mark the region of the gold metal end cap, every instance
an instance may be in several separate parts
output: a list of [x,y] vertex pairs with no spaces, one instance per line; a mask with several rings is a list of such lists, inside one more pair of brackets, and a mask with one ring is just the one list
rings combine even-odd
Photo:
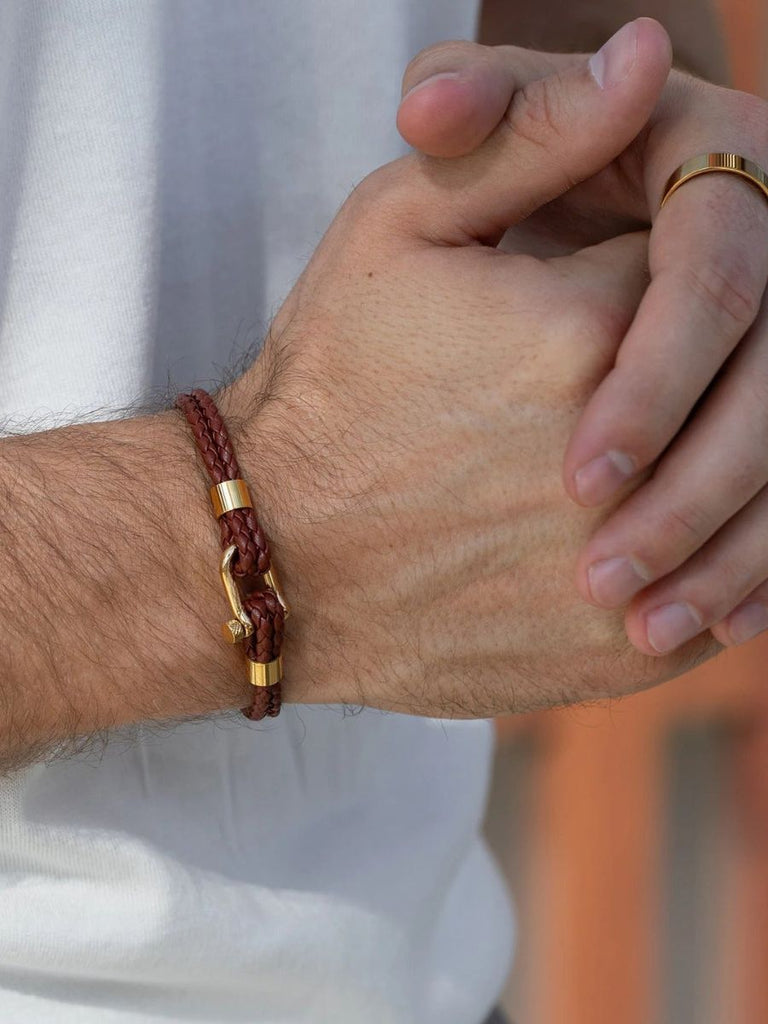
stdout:
[[241,642],[246,636],[246,632],[242,623],[235,619],[232,619],[222,625],[221,629],[223,637],[228,643],[233,644]]
[[282,679],[283,675],[282,657],[278,655],[278,658],[267,663],[261,663],[252,661],[248,658],[249,674],[249,680],[252,685],[263,687],[274,685]]
[[215,515],[219,518],[226,513],[241,508],[253,508],[252,501],[246,481],[239,479],[228,480],[211,487],[209,492]]

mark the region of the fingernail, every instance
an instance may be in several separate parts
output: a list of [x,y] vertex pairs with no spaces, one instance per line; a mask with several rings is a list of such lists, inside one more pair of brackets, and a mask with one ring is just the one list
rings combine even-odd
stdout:
[[768,609],[763,603],[752,601],[741,606],[731,615],[728,621],[728,630],[733,644],[743,644],[768,628]]
[[590,58],[589,67],[592,74],[601,89],[611,88],[623,82],[630,74],[636,62],[638,45],[638,35],[635,21],[624,26],[609,39],[598,52]]
[[413,94],[427,86],[431,85],[439,80],[448,79],[457,79],[459,76],[459,72],[441,72],[433,75],[412,87],[401,99],[401,103]]
[[702,618],[688,603],[672,603],[652,610],[646,617],[647,638],[651,646],[660,654],[669,652],[697,635],[702,630]]
[[588,581],[590,593],[595,602],[606,607],[616,607],[627,603],[633,595],[649,582],[649,577],[643,575],[643,571],[638,564],[625,557],[614,557],[594,563],[588,570]]
[[598,505],[610,498],[636,471],[636,463],[630,456],[618,451],[611,451],[592,460],[578,470],[573,476],[578,499],[584,505]]

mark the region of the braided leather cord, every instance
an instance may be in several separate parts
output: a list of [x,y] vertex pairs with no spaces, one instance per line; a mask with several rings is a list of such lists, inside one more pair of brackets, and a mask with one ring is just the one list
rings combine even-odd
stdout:
[[[212,397],[201,388],[177,395],[174,404],[187,418],[199,450],[213,484],[240,478],[240,469],[226,428]],[[260,575],[270,569],[270,556],[268,542],[251,507],[226,512],[219,519],[222,549],[234,544],[238,550],[232,564],[232,573],[247,582],[247,577]],[[281,651],[284,625],[284,610],[273,590],[267,588],[253,590],[243,597],[243,605],[254,626],[254,633],[245,639],[245,655],[254,662],[267,663],[277,658]],[[279,682],[269,687],[255,686],[252,706],[240,709],[251,721],[278,716],[281,706],[281,686]]]

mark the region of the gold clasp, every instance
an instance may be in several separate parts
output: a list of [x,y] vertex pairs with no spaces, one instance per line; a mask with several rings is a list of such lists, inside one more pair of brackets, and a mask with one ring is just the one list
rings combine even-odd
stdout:
[[[230,607],[235,617],[223,624],[222,631],[226,640],[233,644],[243,640],[254,633],[253,624],[243,605],[238,586],[231,567],[237,548],[234,544],[227,547],[223,553],[220,565],[221,578]],[[262,663],[247,659],[249,681],[253,686],[268,687],[280,681],[283,675],[282,658],[279,656],[271,662]],[[267,586],[274,591],[286,617],[289,613],[272,568],[261,575]]]
[[223,553],[220,565],[220,573],[225,592],[233,614],[236,617],[223,624],[222,631],[225,639],[230,643],[236,643],[253,634],[254,630],[253,623],[243,606],[238,587],[231,568],[233,558],[237,551],[237,547],[233,544],[228,546]]
[[[244,608],[237,583],[231,568],[233,558],[237,551],[236,545],[231,544],[223,552],[220,564],[220,573],[225,592],[234,617],[222,625],[222,631],[225,639],[230,643],[237,643],[254,633],[253,623]],[[283,609],[284,617],[288,618],[289,610],[281,591],[273,567],[261,575],[267,586],[272,589]]]

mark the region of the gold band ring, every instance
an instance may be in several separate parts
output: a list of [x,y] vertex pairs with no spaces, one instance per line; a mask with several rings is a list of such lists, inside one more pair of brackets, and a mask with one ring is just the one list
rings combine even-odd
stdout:
[[688,181],[702,174],[713,172],[723,172],[736,174],[749,182],[760,190],[764,197],[768,200],[768,174],[756,163],[740,155],[727,153],[709,153],[688,160],[675,170],[666,183],[664,196],[661,202],[660,210],[675,191]]

